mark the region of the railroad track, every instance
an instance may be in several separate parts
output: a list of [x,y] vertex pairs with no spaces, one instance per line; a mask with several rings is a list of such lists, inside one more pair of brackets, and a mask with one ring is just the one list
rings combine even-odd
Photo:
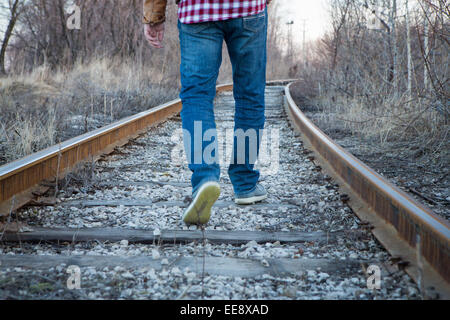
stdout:
[[[261,158],[262,182],[269,191],[269,200],[254,206],[238,206],[234,204],[231,186],[226,171],[227,146],[223,146],[222,179],[223,191],[210,222],[204,229],[188,228],[181,223],[181,213],[188,204],[190,195],[189,172],[183,158],[179,116],[180,102],[175,101],[0,168],[1,205],[4,221],[0,235],[0,298],[127,299],[231,299],[369,299],[376,298],[393,299],[448,298],[449,225],[409,199],[398,203],[396,189],[378,182],[380,188],[390,194],[380,196],[381,191],[363,180],[365,176],[358,171],[366,168],[347,155],[339,157],[340,150],[327,142],[294,105],[284,81],[266,87],[267,127]],[[219,87],[215,107],[216,119],[221,140],[226,142],[232,132],[234,100],[229,85]],[[67,174],[82,160],[90,160],[75,174]],[[393,211],[397,212],[394,223],[389,222]],[[380,276],[380,288],[373,280]],[[82,289],[76,291],[77,278]]]

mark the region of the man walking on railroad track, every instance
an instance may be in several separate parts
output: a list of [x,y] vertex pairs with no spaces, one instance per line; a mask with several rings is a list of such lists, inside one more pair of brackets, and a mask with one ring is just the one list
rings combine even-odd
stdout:
[[[187,224],[206,224],[210,219],[212,207],[220,195],[220,170],[217,153],[217,134],[213,106],[216,90],[216,84],[222,60],[222,45],[226,42],[233,70],[235,109],[235,130],[233,152],[228,172],[234,191],[236,204],[251,204],[267,199],[267,192],[258,182],[261,174],[254,168],[259,152],[260,142],[265,122],[265,106],[267,23],[267,5],[272,0],[177,0],[178,8],[178,24],[181,55],[181,98],[183,106],[181,112],[185,149],[192,176],[193,200],[183,215],[183,221]],[[145,37],[153,47],[162,48],[165,26],[165,13],[168,0],[144,0],[144,11]],[[252,134],[256,135],[256,139],[249,138]],[[211,152],[211,144],[216,146]]]

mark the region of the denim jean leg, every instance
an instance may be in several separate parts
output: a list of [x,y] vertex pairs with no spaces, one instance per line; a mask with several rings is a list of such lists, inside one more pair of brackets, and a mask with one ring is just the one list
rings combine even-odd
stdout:
[[213,22],[196,24],[183,24],[178,21],[181,53],[181,64],[180,69],[182,86],[180,96],[183,105],[181,114],[184,137],[184,142],[189,168],[192,172],[192,185],[194,194],[205,181],[220,181],[220,170],[217,151],[218,145],[213,103],[216,92],[216,84],[222,59],[222,53],[223,33]]
[[[260,177],[260,172],[254,169],[254,165],[259,154],[259,149],[265,122],[265,94],[267,53],[266,49],[267,43],[267,10],[261,14],[241,19],[230,20],[225,38],[233,68],[234,94],[236,104],[235,121],[235,134],[232,160],[228,172],[236,194],[242,194],[253,190],[256,186]],[[245,141],[245,149],[241,148]],[[245,163],[239,161],[245,158]]]

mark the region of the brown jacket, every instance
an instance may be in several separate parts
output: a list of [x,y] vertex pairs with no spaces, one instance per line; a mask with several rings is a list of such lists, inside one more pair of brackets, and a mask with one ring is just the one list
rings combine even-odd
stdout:
[[[165,21],[166,5],[167,7],[167,0],[143,0],[143,7],[144,5],[143,14],[143,23],[148,24],[155,25],[161,23]],[[271,4],[269,3],[273,0],[267,0],[267,4]],[[176,0],[177,5],[181,0]]]

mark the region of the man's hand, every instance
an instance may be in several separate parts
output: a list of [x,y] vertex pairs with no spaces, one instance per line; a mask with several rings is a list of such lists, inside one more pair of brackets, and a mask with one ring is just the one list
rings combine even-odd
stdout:
[[159,23],[161,24],[154,25],[146,24],[144,25],[144,29],[145,37],[149,43],[151,45],[156,48],[163,48],[162,44],[164,37],[165,28],[165,24],[163,23]]

